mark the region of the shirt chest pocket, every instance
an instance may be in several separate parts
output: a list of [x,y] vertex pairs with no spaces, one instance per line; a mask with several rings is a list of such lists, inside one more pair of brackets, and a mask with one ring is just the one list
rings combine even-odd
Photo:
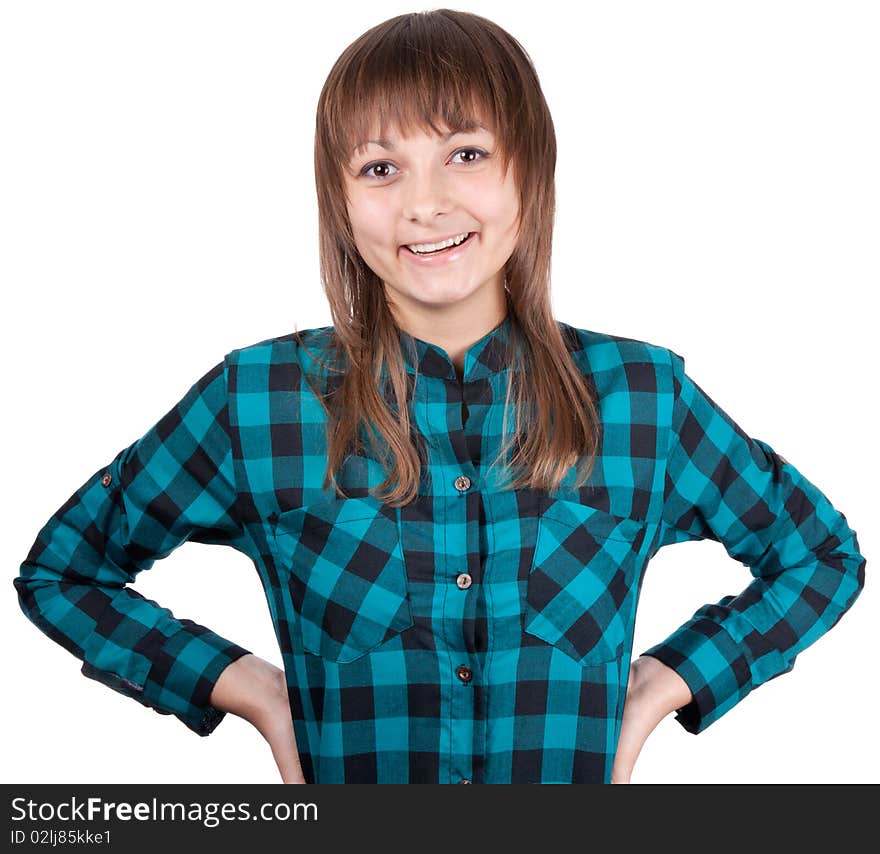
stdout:
[[288,585],[293,606],[298,614],[304,648],[309,652],[340,663],[352,661],[366,654],[413,624],[404,559],[396,510],[371,497],[324,501],[276,515],[272,528],[283,581]]
[[644,522],[616,516],[595,508],[568,501],[552,499],[539,518],[534,560],[528,576],[526,601],[522,619],[524,631],[557,647],[583,665],[613,661],[620,657],[633,621],[639,547],[643,538]]

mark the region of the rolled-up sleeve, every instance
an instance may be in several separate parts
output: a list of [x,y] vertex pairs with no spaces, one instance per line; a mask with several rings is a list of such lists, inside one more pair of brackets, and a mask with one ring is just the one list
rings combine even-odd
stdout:
[[863,590],[866,559],[860,553],[856,533],[823,493],[765,441],[749,437],[685,372],[683,358],[670,350],[674,393],[664,489],[664,504],[657,547],[689,540],[711,539],[722,543],[728,554],[748,567],[753,579],[743,591],[702,607],[667,639],[642,653],[656,658],[675,670],[689,685],[694,699],[676,712],[676,719],[689,733],[700,733],[744,698],[753,688],[792,669],[797,655],[834,626]]
[[191,620],[175,618],[171,611],[129,587],[137,575],[186,541],[239,546],[243,532],[236,511],[236,491],[228,417],[226,360],[213,367],[144,435],[95,472],[55,513],[41,529],[14,582],[22,612],[45,634],[82,661],[81,673],[162,714],[175,716],[198,735],[209,735],[226,715],[209,703],[211,690],[225,667],[249,651]]

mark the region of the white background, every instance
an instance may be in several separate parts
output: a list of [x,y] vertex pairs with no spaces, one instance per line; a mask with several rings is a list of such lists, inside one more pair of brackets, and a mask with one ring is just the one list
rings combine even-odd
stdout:
[[[235,348],[332,321],[319,281],[313,157],[314,114],[319,91],[338,54],[363,31],[394,15],[433,7],[416,3],[170,2],[5,2],[0,9],[0,221],[5,414],[2,420],[5,595],[0,598],[5,687],[2,717],[3,782],[279,782],[270,750],[254,728],[231,714],[208,739],[80,674],[78,662],[22,615],[12,583],[40,528],[81,483],[155,423],[206,370]],[[877,6],[868,2],[489,2],[471,1],[465,8],[496,21],[521,42],[535,63],[555,124],[559,149],[553,287],[555,316],[569,324],[662,344],[685,356],[688,373],[751,435],[769,442],[844,511],[869,562],[867,590],[837,627],[800,655],[792,672],[761,687],[697,737],[668,716],[650,737],[634,770],[633,783],[877,782],[876,594],[871,576],[876,549],[877,415],[876,306],[880,206]],[[137,590],[282,666],[261,584],[251,561],[233,550],[189,543],[138,577]],[[648,567],[636,629],[635,653],[666,637],[700,606],[745,588],[750,573],[717,543],[705,540],[662,549]]]

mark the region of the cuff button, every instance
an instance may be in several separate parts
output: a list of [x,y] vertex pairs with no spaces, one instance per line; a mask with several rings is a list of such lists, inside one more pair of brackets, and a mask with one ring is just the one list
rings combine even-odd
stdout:
[[109,487],[112,482],[112,476],[110,472],[105,472],[101,478],[101,484],[105,487]]

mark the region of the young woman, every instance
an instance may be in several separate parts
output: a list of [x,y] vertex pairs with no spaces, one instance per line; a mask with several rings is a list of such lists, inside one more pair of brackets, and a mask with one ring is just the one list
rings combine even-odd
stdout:
[[[685,372],[683,357],[665,346],[566,325],[551,315],[550,272],[556,150],[553,124],[533,67],[518,41],[484,17],[444,9],[395,17],[363,34],[337,60],[319,97],[315,146],[322,280],[335,324],[246,345],[223,356],[153,428],[94,473],[44,525],[14,582],[23,611],[40,629],[83,661],[82,673],[208,736],[229,711],[254,723],[269,744],[285,782],[575,783],[627,781],[646,737],[670,711],[688,732],[700,733],[761,684],[792,669],[796,656],[835,624],[863,589],[865,560],[844,515],[769,443],[749,437]],[[137,575],[187,540],[232,546],[251,557],[263,582],[285,668],[281,670],[221,636],[146,599],[129,585]],[[740,594],[703,607],[662,642],[633,657],[633,631],[641,583],[651,557],[664,545],[711,538],[751,569],[752,580]]]

